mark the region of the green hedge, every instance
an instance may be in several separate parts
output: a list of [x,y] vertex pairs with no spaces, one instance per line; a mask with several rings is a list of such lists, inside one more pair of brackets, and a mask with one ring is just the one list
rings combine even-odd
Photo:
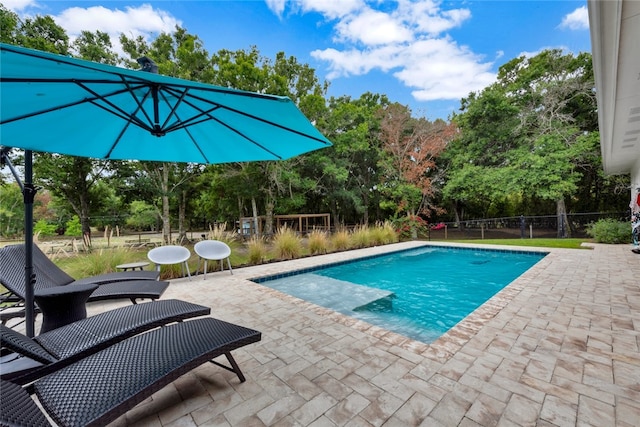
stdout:
[[616,244],[621,243],[631,243],[632,237],[631,227],[630,223],[618,221],[613,219],[602,219],[589,225],[586,230],[589,236],[591,236],[598,243]]

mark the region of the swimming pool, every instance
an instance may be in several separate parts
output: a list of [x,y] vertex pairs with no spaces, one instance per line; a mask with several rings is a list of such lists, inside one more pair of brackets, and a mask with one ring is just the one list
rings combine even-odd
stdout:
[[259,278],[253,281],[285,293],[426,343],[432,342],[544,257],[547,253],[429,246],[335,264],[285,275]]

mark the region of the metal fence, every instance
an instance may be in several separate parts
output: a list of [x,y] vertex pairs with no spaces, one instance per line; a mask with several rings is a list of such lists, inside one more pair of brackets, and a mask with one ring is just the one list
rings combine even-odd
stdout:
[[[436,224],[430,231],[430,238],[438,240],[475,239],[527,238],[553,238],[558,237],[558,223],[559,219],[557,215],[527,216],[521,216],[467,220],[459,222],[447,222]],[[583,213],[567,214],[568,225],[567,236],[581,238],[588,237],[587,227],[600,219],[609,218],[621,221],[630,221],[629,212],[613,212],[609,213],[597,212]]]

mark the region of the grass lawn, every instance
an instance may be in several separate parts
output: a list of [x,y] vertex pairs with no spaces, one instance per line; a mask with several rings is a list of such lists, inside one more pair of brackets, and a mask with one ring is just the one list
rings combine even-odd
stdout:
[[567,238],[568,239],[548,238],[519,239],[495,239],[473,240],[446,240],[446,242],[466,243],[489,244],[515,246],[543,247],[554,248],[585,249],[591,249],[580,245],[583,243],[592,241],[589,239]]

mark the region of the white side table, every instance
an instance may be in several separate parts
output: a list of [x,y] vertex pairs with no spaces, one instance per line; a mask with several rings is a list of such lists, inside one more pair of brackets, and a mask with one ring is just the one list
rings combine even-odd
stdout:
[[117,265],[116,268],[124,271],[140,269],[138,270],[144,270],[145,267],[149,265],[149,262],[143,261],[141,262],[135,262]]

